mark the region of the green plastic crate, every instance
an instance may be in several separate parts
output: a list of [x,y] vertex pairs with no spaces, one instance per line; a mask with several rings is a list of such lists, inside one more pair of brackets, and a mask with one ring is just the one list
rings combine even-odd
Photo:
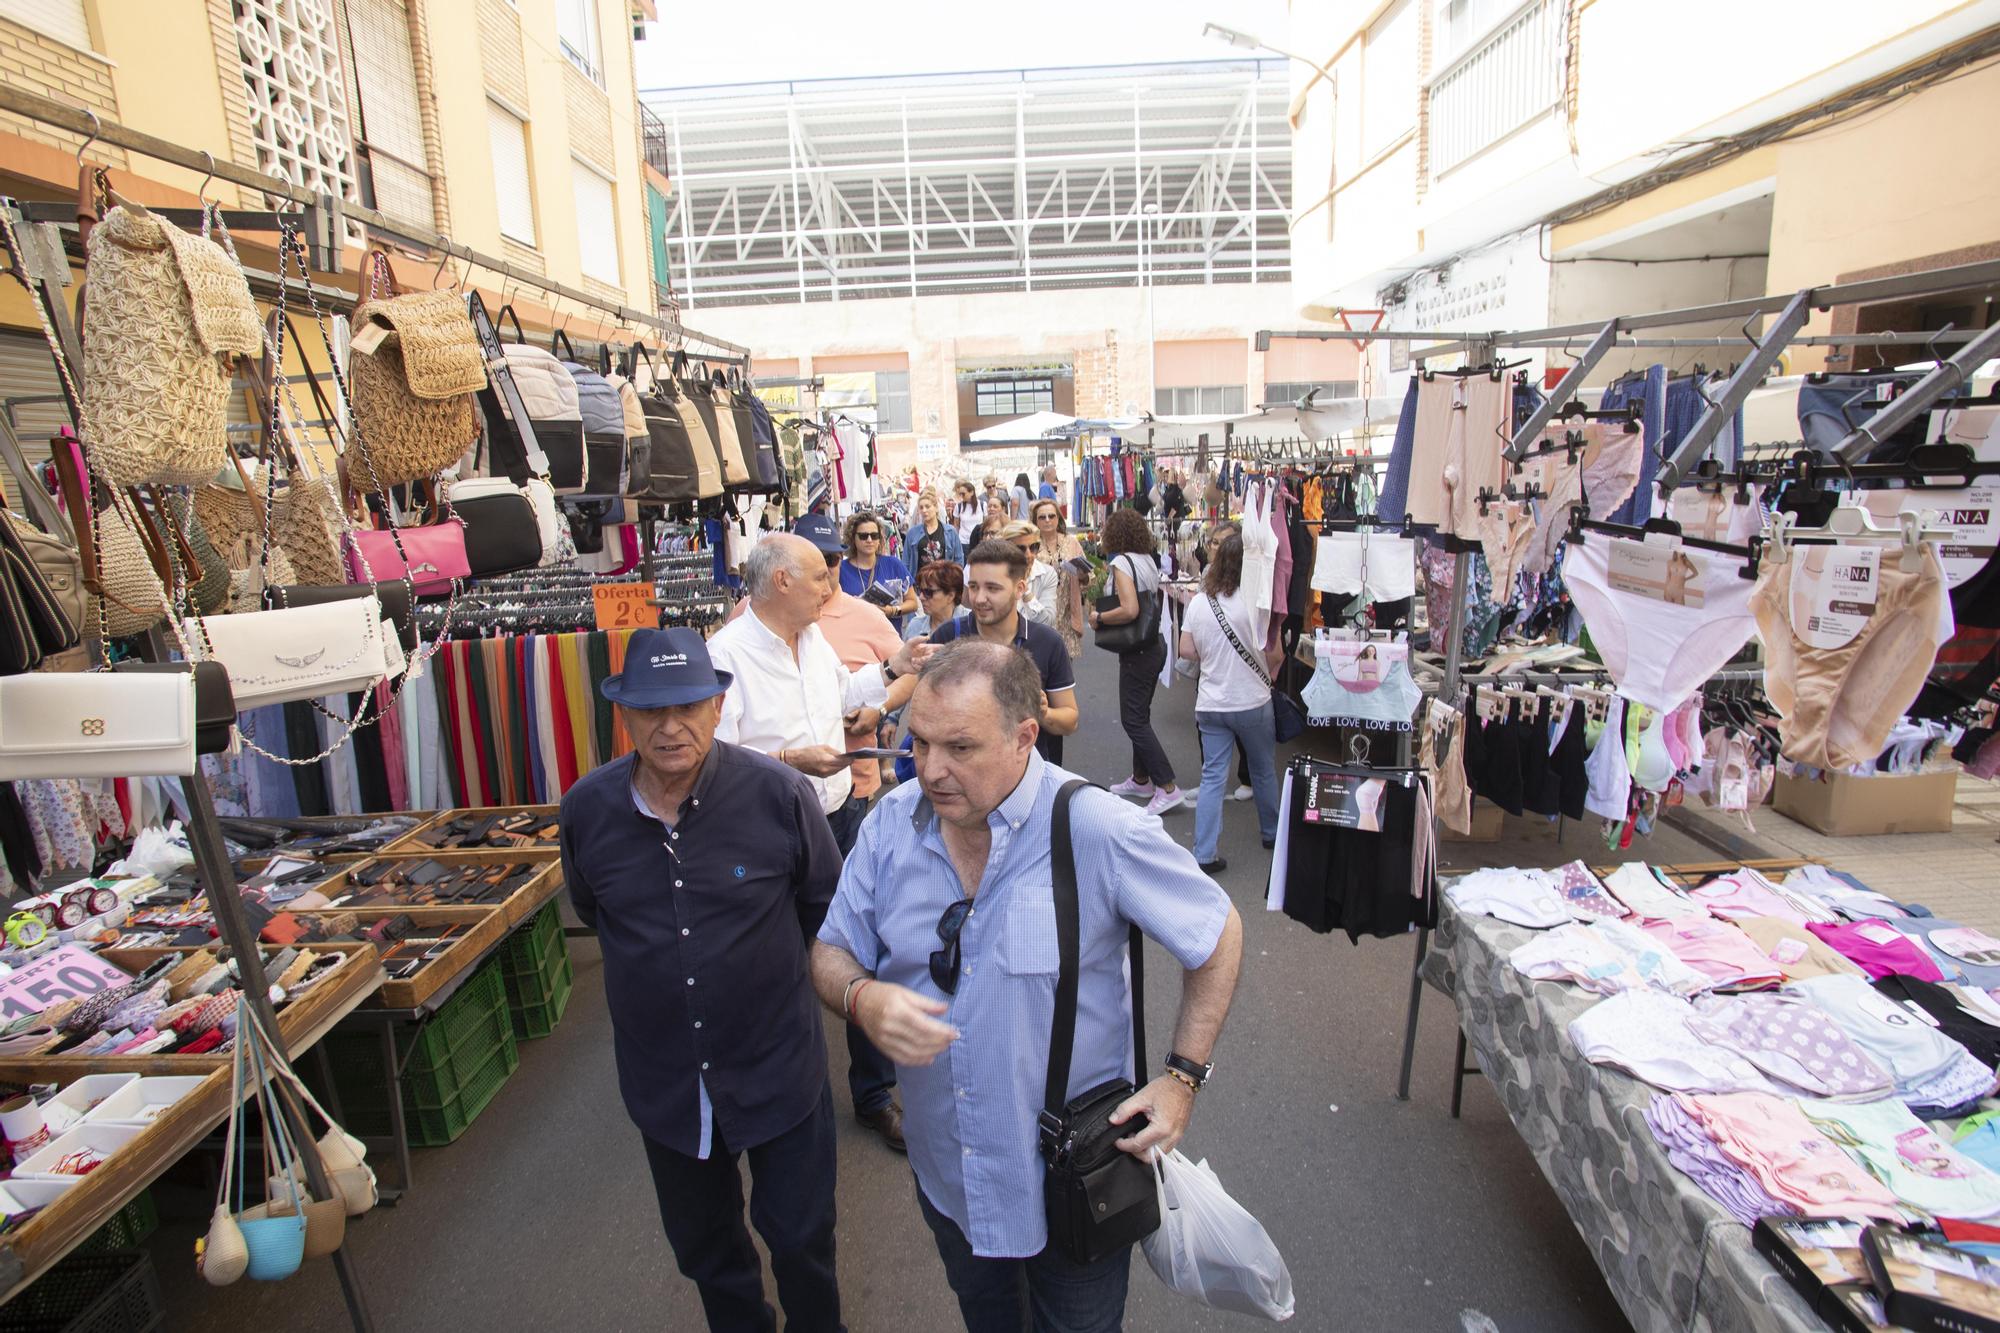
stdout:
[[[435,1016],[398,1034],[398,1051],[404,1056],[403,1109],[410,1144],[419,1147],[445,1146],[464,1134],[518,1066],[519,1056],[498,958],[482,966]],[[381,1043],[377,1033],[332,1033],[324,1041],[347,1130],[365,1138],[388,1137],[390,1118],[381,1062]],[[316,1060],[302,1061],[310,1082],[316,1082]]]
[[147,1251],[128,1249],[96,1254],[72,1254],[4,1306],[0,1306],[0,1333],[148,1333],[165,1323],[159,1285]]
[[573,987],[573,970],[558,909],[553,901],[510,937],[499,954],[506,985],[513,1029],[517,1040],[549,1036],[563,1015]]
[[94,1254],[142,1247],[160,1225],[157,1208],[149,1191],[143,1191],[75,1249],[76,1253]]

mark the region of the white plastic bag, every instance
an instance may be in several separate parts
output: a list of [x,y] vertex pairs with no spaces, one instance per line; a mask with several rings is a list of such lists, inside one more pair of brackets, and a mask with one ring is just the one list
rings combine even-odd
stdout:
[[1167,1287],[1214,1308],[1284,1321],[1294,1314],[1294,1299],[1288,1267],[1263,1226],[1228,1194],[1205,1160],[1195,1164],[1177,1150],[1163,1156],[1155,1154],[1156,1178],[1160,1191],[1161,1226],[1141,1242],[1148,1262]]

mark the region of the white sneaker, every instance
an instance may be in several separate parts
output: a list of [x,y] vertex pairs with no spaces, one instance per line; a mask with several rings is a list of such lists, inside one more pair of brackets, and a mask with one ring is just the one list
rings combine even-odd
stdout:
[[1145,809],[1146,814],[1158,816],[1187,804],[1189,798],[1186,790],[1177,788],[1172,790],[1161,790],[1155,793]]
[[1253,788],[1249,785],[1245,784],[1237,786],[1231,796],[1232,801],[1249,801],[1254,795]]
[[1120,796],[1129,796],[1152,797],[1156,791],[1150,782],[1143,784],[1129,778],[1111,786],[1109,790],[1112,794]]

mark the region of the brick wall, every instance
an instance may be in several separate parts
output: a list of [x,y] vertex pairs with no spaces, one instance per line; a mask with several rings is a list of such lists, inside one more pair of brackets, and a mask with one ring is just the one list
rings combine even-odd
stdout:
[[1101,345],[1079,348],[1074,355],[1075,415],[1088,418],[1113,418],[1122,414],[1123,394],[1121,390],[1119,347],[1115,331],[1107,330]]
[[486,87],[517,109],[527,110],[529,103],[519,19],[514,10],[502,0],[479,0],[479,33],[482,64]]
[[[0,19],[0,83],[95,111],[109,119],[117,119],[117,107],[109,65],[11,21]],[[26,139],[72,152],[83,144],[84,138],[17,116],[0,112],[0,123]],[[129,165],[125,151],[99,142],[91,147],[90,158],[120,169]]]
[[520,244],[509,238],[502,236],[502,257],[521,268],[540,274],[546,274],[546,262],[538,250]]
[[569,144],[574,155],[596,166],[608,175],[616,175],[616,163],[612,149],[612,127],[608,96],[565,59],[563,63],[564,86]]

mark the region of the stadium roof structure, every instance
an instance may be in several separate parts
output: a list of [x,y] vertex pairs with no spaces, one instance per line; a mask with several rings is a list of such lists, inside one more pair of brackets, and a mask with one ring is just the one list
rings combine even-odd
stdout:
[[1242,60],[643,91],[640,99],[666,123],[672,192],[665,236],[673,287],[685,307],[1159,284],[1288,281],[1291,151],[1284,61]]

